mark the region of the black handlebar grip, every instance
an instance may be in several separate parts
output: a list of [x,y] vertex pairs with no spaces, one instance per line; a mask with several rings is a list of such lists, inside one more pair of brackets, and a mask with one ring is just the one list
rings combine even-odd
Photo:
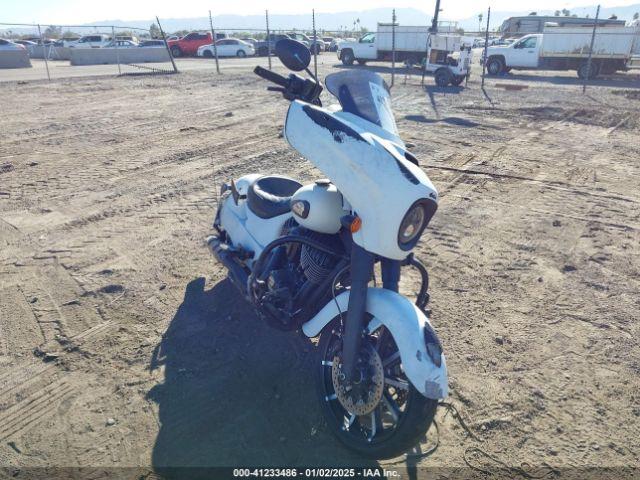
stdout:
[[287,78],[280,75],[276,73],[259,66],[254,67],[254,73],[263,78],[287,89],[289,83]]

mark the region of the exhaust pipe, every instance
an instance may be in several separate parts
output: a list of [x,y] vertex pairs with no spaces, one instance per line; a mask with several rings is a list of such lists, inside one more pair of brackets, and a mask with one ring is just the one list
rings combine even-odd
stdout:
[[247,294],[247,285],[249,274],[246,268],[241,265],[237,260],[234,251],[229,248],[228,244],[222,242],[218,236],[214,235],[207,237],[206,242],[213,256],[223,265],[228,269],[228,276],[231,281],[241,292],[245,297]]

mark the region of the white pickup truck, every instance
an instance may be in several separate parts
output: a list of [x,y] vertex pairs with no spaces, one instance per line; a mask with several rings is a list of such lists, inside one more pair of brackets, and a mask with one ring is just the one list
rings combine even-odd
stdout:
[[611,74],[630,67],[634,54],[634,46],[639,40],[638,27],[600,27],[596,29],[590,71],[588,61],[593,29],[588,27],[546,27],[543,33],[527,35],[508,46],[496,46],[487,48],[486,67],[489,75],[498,75],[512,69],[539,70],[576,70],[580,78],[593,78],[600,74]]
[[423,64],[427,71],[435,73],[436,83],[440,86],[445,86],[449,84],[460,85],[470,71],[471,55],[471,42],[465,43],[460,35],[448,34],[430,33],[428,26],[395,26],[395,35],[391,24],[379,23],[376,32],[367,33],[355,42],[343,41],[338,46],[337,55],[344,65],[351,65],[355,62],[364,65],[368,61],[391,61],[393,57],[393,51],[395,46],[395,61],[410,64]]

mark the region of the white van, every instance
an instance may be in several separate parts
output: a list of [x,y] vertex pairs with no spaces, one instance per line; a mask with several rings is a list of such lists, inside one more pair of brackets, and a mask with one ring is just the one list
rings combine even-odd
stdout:
[[99,48],[103,47],[108,44],[112,40],[109,36],[101,34],[95,34],[93,35],[87,35],[83,36],[78,40],[70,45],[68,46],[71,48]]

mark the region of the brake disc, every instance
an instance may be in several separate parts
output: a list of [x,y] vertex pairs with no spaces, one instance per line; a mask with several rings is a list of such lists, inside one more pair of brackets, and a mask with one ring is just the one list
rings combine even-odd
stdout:
[[382,361],[378,353],[370,344],[362,349],[356,368],[356,376],[360,377],[355,381],[347,382],[344,375],[340,356],[334,355],[332,369],[332,381],[337,398],[343,407],[349,412],[360,416],[369,414],[376,408],[382,399],[384,384],[384,373]]

